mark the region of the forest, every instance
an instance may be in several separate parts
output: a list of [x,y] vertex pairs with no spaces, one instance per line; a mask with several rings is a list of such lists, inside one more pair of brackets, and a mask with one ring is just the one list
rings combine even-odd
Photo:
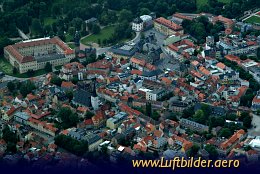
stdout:
[[[67,42],[73,41],[73,35],[75,31],[79,31],[81,37],[85,36],[90,33],[86,30],[86,25],[84,21],[90,18],[94,17],[98,19],[101,26],[116,25],[113,38],[124,38],[131,37],[130,30],[121,27],[128,27],[129,24],[135,17],[153,12],[158,16],[166,17],[178,12],[186,12],[190,13],[209,12],[217,15],[221,14],[224,16],[231,18],[235,18],[246,10],[258,7],[260,7],[260,1],[252,0],[232,0],[228,3],[224,3],[219,0],[210,0],[204,5],[197,7],[197,0],[113,0],[77,0],[77,3],[73,0],[0,0],[0,49],[2,54],[2,49],[5,45],[10,44],[9,38],[16,38],[19,36],[17,28],[21,29],[24,33],[28,34],[29,32],[31,38],[56,35]],[[116,42],[117,40],[110,38],[111,42]],[[98,29],[91,32],[100,31]]]

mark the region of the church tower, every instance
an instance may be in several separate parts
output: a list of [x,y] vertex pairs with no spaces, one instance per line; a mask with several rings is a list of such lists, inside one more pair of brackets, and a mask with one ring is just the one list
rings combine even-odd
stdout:
[[97,110],[99,107],[99,102],[98,97],[96,91],[96,78],[95,78],[92,80],[93,86],[91,98],[91,104],[94,110]]

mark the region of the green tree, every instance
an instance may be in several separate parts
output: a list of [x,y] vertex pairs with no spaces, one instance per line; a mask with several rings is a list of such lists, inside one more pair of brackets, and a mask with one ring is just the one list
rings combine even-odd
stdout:
[[26,73],[28,77],[32,77],[35,73],[35,71],[31,69],[29,69]]
[[13,74],[17,74],[18,72],[17,68],[15,67],[13,67]]
[[3,37],[2,38],[0,34],[0,55],[4,54],[3,53],[4,47],[9,45],[13,44],[13,42],[5,36]]
[[210,159],[217,159],[218,155],[218,153],[216,149],[213,145],[207,145],[206,144],[205,149],[209,154]]
[[14,143],[16,144],[18,140],[18,138],[15,132],[13,130],[12,132],[8,125],[7,126],[6,125],[2,131],[2,138],[8,143]]
[[57,86],[61,86],[62,82],[62,79],[61,78],[57,76],[53,76],[51,79],[51,83],[57,85]]
[[237,115],[235,114],[227,114],[226,119],[228,120],[235,121],[237,119]]
[[94,23],[91,29],[91,32],[94,34],[99,34],[101,30],[99,25],[95,24]]
[[131,11],[124,9],[123,9],[119,12],[118,16],[120,16],[118,18],[119,22],[122,22],[126,20],[127,22],[131,22],[133,18],[133,15]]
[[71,91],[66,91],[66,97],[69,99],[69,103],[73,98],[73,92]]
[[42,27],[39,19],[33,19],[32,22],[32,29],[36,35],[41,35],[42,33]]
[[7,83],[7,87],[10,92],[12,92],[16,89],[16,85],[11,81]]
[[231,130],[228,128],[224,128],[220,131],[219,136],[220,137],[222,137],[229,138],[232,134]]
[[47,62],[44,69],[45,69],[46,72],[52,72],[52,66],[50,62]]
[[200,148],[199,146],[195,144],[196,145],[193,145],[190,149],[187,154],[189,157],[195,157],[197,154]]
[[149,103],[146,103],[146,115],[150,117],[152,117],[152,108],[151,103],[147,102]]
[[88,111],[87,111],[85,115],[86,120],[87,119],[91,119],[94,115],[92,112]]
[[183,110],[182,116],[183,118],[187,118],[191,117],[195,114],[194,111],[194,107],[190,107],[188,108]]
[[197,110],[193,117],[194,121],[202,124],[205,124],[206,122],[205,116],[203,111],[201,110]]
[[75,127],[79,121],[79,119],[76,113],[74,113],[69,109],[71,108],[64,107],[62,108],[61,108],[57,116],[59,118],[63,121],[62,122],[61,126],[65,129],[72,127]]
[[24,98],[25,96],[26,98],[27,94],[28,94],[32,92],[32,91],[36,89],[36,87],[34,83],[31,81],[29,80],[21,84],[20,91],[20,92]]
[[260,47],[258,48],[257,49],[257,57],[260,58]]

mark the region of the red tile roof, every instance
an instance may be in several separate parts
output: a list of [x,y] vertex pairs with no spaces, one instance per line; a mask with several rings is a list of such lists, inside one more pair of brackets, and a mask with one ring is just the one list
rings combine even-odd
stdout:
[[216,64],[217,67],[221,69],[225,69],[226,68],[225,64],[224,64],[220,62]]
[[57,37],[52,38],[48,39],[34,41],[28,42],[23,42],[17,43],[13,45],[10,45],[4,48],[11,54],[15,57],[18,62],[23,63],[34,61],[35,61],[35,58],[32,56],[23,56],[19,51],[20,48],[31,47],[41,45],[51,44],[55,44],[57,45],[63,50],[64,54],[73,54],[74,52],[74,50],[70,48],[70,47]]
[[235,133],[227,140],[224,142],[220,144],[220,146],[222,149],[226,149],[235,143],[239,140],[241,136],[245,135],[245,131],[242,129],[239,130]]
[[184,19],[192,21],[192,18],[187,16],[185,16],[179,13],[175,13],[173,16],[177,18]]
[[181,26],[173,22],[162,17],[155,19],[155,23],[156,22],[165,26],[175,31],[178,31],[183,29]]
[[63,81],[61,85],[62,88],[72,88],[76,86],[71,82],[69,82]]
[[130,59],[130,62],[140,65],[144,67],[146,63],[145,60],[141,60],[133,57]]

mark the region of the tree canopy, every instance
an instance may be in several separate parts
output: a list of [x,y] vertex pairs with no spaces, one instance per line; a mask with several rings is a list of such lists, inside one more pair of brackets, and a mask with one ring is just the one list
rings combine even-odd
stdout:
[[61,119],[62,123],[61,122],[61,126],[65,129],[72,127],[75,127],[79,121],[79,118],[77,114],[72,112],[70,108],[66,107],[62,107],[59,112],[57,116],[57,117]]

